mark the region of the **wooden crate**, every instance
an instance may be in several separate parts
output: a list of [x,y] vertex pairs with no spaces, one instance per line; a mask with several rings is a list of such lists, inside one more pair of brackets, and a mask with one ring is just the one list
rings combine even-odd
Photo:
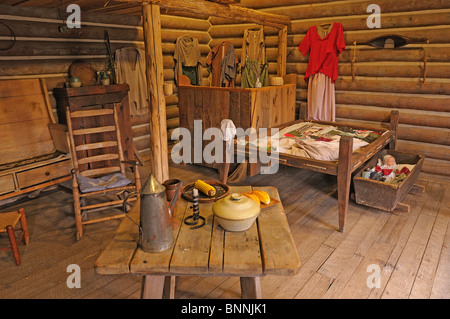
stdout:
[[[424,190],[419,186],[415,185],[423,164],[424,156],[409,154],[391,150],[382,150],[367,163],[353,178],[356,202],[363,205],[373,207],[381,210],[395,212],[405,212],[409,211],[409,206],[401,203],[401,200],[411,191],[420,192]],[[397,164],[415,164],[415,166],[405,180],[398,184],[394,184],[362,178],[361,173],[367,168],[374,168],[377,164],[377,160],[388,154],[394,156]]]
[[[251,127],[256,129],[263,128],[270,128],[296,120],[295,117],[296,88],[295,84],[287,84],[280,86],[274,86],[258,88],[231,88],[196,86],[178,86],[178,102],[180,117],[180,127],[190,130],[193,146],[195,142],[194,137],[194,120],[202,120],[202,135],[208,128],[220,128],[222,119],[231,119],[236,127],[246,130]],[[208,167],[219,168],[221,164],[215,163],[207,163],[203,161],[202,163],[195,163]],[[250,177],[260,169],[255,169],[256,164],[251,164],[248,172]],[[202,151],[209,142],[203,140]],[[194,154],[194,148],[191,153]]]

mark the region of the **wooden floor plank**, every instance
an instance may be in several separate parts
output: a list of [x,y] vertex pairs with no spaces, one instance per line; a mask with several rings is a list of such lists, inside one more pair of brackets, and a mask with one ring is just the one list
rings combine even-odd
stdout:
[[[412,207],[408,214],[395,214],[373,210],[350,201],[345,233],[336,231],[337,221],[336,177],[314,172],[286,167],[282,167],[276,175],[258,175],[234,185],[249,186],[273,186],[277,188],[287,216],[293,239],[300,257],[301,265],[299,272],[293,276],[267,276],[260,278],[263,298],[422,298],[450,299],[450,264],[449,193],[450,185],[449,181],[419,179],[418,183],[425,186],[425,193],[421,195],[407,195],[404,202]],[[19,245],[23,265],[17,268],[10,252],[0,252],[0,298],[58,298],[62,299],[79,298],[95,299],[124,298],[136,299],[140,297],[141,277],[131,275],[100,275],[94,269],[95,260],[111,241],[120,221],[116,220],[86,226],[83,238],[77,243],[75,239],[75,225],[71,194],[58,190],[0,208],[0,213],[20,207],[25,207],[31,237],[29,246]],[[177,277],[175,298],[197,298],[220,299],[241,298],[239,277],[200,277],[194,276]],[[170,178],[180,178],[186,184],[198,179],[217,180],[218,175],[216,170],[193,165],[170,165]],[[67,288],[66,281],[69,275],[66,269],[69,264],[79,264],[82,274],[81,289]],[[368,289],[366,281],[370,273],[366,268],[373,263],[381,266],[381,288]],[[147,164],[140,173],[145,181],[149,172]],[[0,244],[4,244],[7,238],[0,234]]]
[[317,272],[315,272],[305,285],[294,298],[299,299],[318,299],[322,297],[333,283],[333,279],[323,275]]
[[347,236],[319,270],[320,273],[331,278],[336,278],[345,267],[348,260],[356,253],[358,249],[366,249],[364,248],[359,248],[363,245],[370,245],[374,242],[374,237],[379,231],[385,223],[387,214],[385,214],[372,210],[366,210],[365,214],[360,219],[356,225],[350,231]]
[[441,252],[439,258],[438,264],[433,282],[430,298],[435,299],[450,299],[450,237],[450,224],[449,219],[450,211],[449,198],[447,195],[446,201],[442,206],[442,215],[445,215],[447,219],[447,224],[444,242],[441,248]]
[[[285,279],[284,285],[279,288],[277,292],[273,296],[273,298],[282,299],[291,299],[295,297],[304,286],[308,282],[312,276],[320,267],[324,263],[334,250],[334,249],[330,247],[325,245],[321,245],[313,255],[307,261],[302,264],[301,268],[298,274],[287,278],[285,277],[276,279],[280,280]],[[266,281],[268,281],[269,277],[263,279],[264,286],[266,286]]]
[[442,184],[433,184],[429,195],[431,198],[424,205],[411,232],[407,242],[399,258],[395,268],[383,293],[382,298],[398,298],[402,299],[409,298],[414,279],[423,256],[424,251],[436,218],[436,213],[441,203],[438,199],[442,200]]
[[[442,252],[444,252],[444,259],[442,260],[445,264],[445,250],[448,250],[448,246],[444,245],[445,236],[450,218],[450,189],[446,188],[444,191],[441,204],[432,230],[418,271],[416,275],[414,283],[409,298],[414,299],[426,299],[430,298],[431,292],[436,274],[436,270],[438,266]],[[448,287],[450,283],[447,278]]]

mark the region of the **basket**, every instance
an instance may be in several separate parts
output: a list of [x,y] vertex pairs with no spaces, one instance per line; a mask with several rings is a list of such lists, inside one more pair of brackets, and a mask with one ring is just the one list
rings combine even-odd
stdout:
[[271,86],[280,86],[284,84],[284,82],[283,77],[270,77],[269,82]]

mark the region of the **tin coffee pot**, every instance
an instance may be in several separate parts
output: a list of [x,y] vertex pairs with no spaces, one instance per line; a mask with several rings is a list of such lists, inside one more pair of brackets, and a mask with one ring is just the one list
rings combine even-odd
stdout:
[[123,202],[124,210],[126,212],[127,202],[130,197],[138,195],[140,198],[140,223],[138,224],[127,215],[135,224],[139,226],[139,240],[138,244],[139,248],[146,252],[161,252],[170,249],[174,243],[170,211],[173,212],[178,195],[180,191],[181,183],[178,187],[176,194],[169,205],[166,198],[166,187],[162,185],[151,175],[150,176],[139,192],[134,192],[127,195]]

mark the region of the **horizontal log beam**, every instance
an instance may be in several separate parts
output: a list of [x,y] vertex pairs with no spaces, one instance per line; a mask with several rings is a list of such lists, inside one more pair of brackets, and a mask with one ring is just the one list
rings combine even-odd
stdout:
[[396,150],[402,152],[406,152],[412,154],[418,154],[426,156],[428,158],[436,159],[446,161],[450,161],[450,147],[445,145],[440,145],[436,144],[424,143],[415,141],[411,141],[397,140]]
[[[261,10],[268,13],[275,12],[289,17],[293,20],[300,19],[311,19],[316,18],[349,16],[366,14],[367,7],[375,2],[371,0],[345,0],[341,1],[336,1],[317,3],[311,3],[295,5],[289,5],[282,7],[278,6]],[[376,4],[379,5],[382,10],[383,15],[387,13],[420,11],[421,10],[444,9],[450,8],[448,0],[421,1],[399,0],[394,1],[390,0],[377,0]]]
[[[416,79],[393,77],[367,77],[357,76],[354,82],[351,76],[340,76],[334,85],[337,91],[358,91],[375,92],[398,93],[427,94],[450,95],[450,79],[427,79],[426,83],[422,83],[421,79]],[[307,84],[302,73],[297,76],[297,88],[302,89],[307,89]]]
[[438,160],[437,159],[425,158],[422,168],[421,172],[443,176],[450,176],[450,161]]
[[424,94],[413,94],[397,93],[375,92],[350,91],[336,91],[336,104],[361,105],[376,106],[389,108],[410,109],[423,110],[441,112],[447,112],[450,108],[450,99],[447,95]]
[[[423,62],[355,62],[352,69],[351,63],[340,63],[338,74],[341,76],[352,76],[352,70],[356,76],[385,77],[398,77],[417,78],[422,79],[424,74],[424,66]],[[427,65],[426,71],[427,78],[450,78],[450,63],[439,63],[429,62]],[[306,74],[307,63],[288,63],[287,66],[288,73]]]
[[[402,109],[400,113],[399,123],[404,124],[442,128],[444,129],[450,127],[450,116],[445,112],[434,112],[418,110],[412,110]],[[387,122],[389,118],[390,109],[386,108],[375,107],[364,105],[365,106],[355,105],[346,105],[336,104],[336,116],[343,118],[357,119],[370,121]]]
[[[183,11],[210,16],[214,16],[245,22],[255,23],[267,26],[271,26],[280,29],[290,24],[290,18],[286,16],[258,11],[242,7],[231,5],[218,4],[213,2],[193,0],[148,0],[147,2],[159,5],[162,9]],[[138,3],[142,3],[145,1],[139,0],[115,0],[118,2],[126,2],[135,4]]]

